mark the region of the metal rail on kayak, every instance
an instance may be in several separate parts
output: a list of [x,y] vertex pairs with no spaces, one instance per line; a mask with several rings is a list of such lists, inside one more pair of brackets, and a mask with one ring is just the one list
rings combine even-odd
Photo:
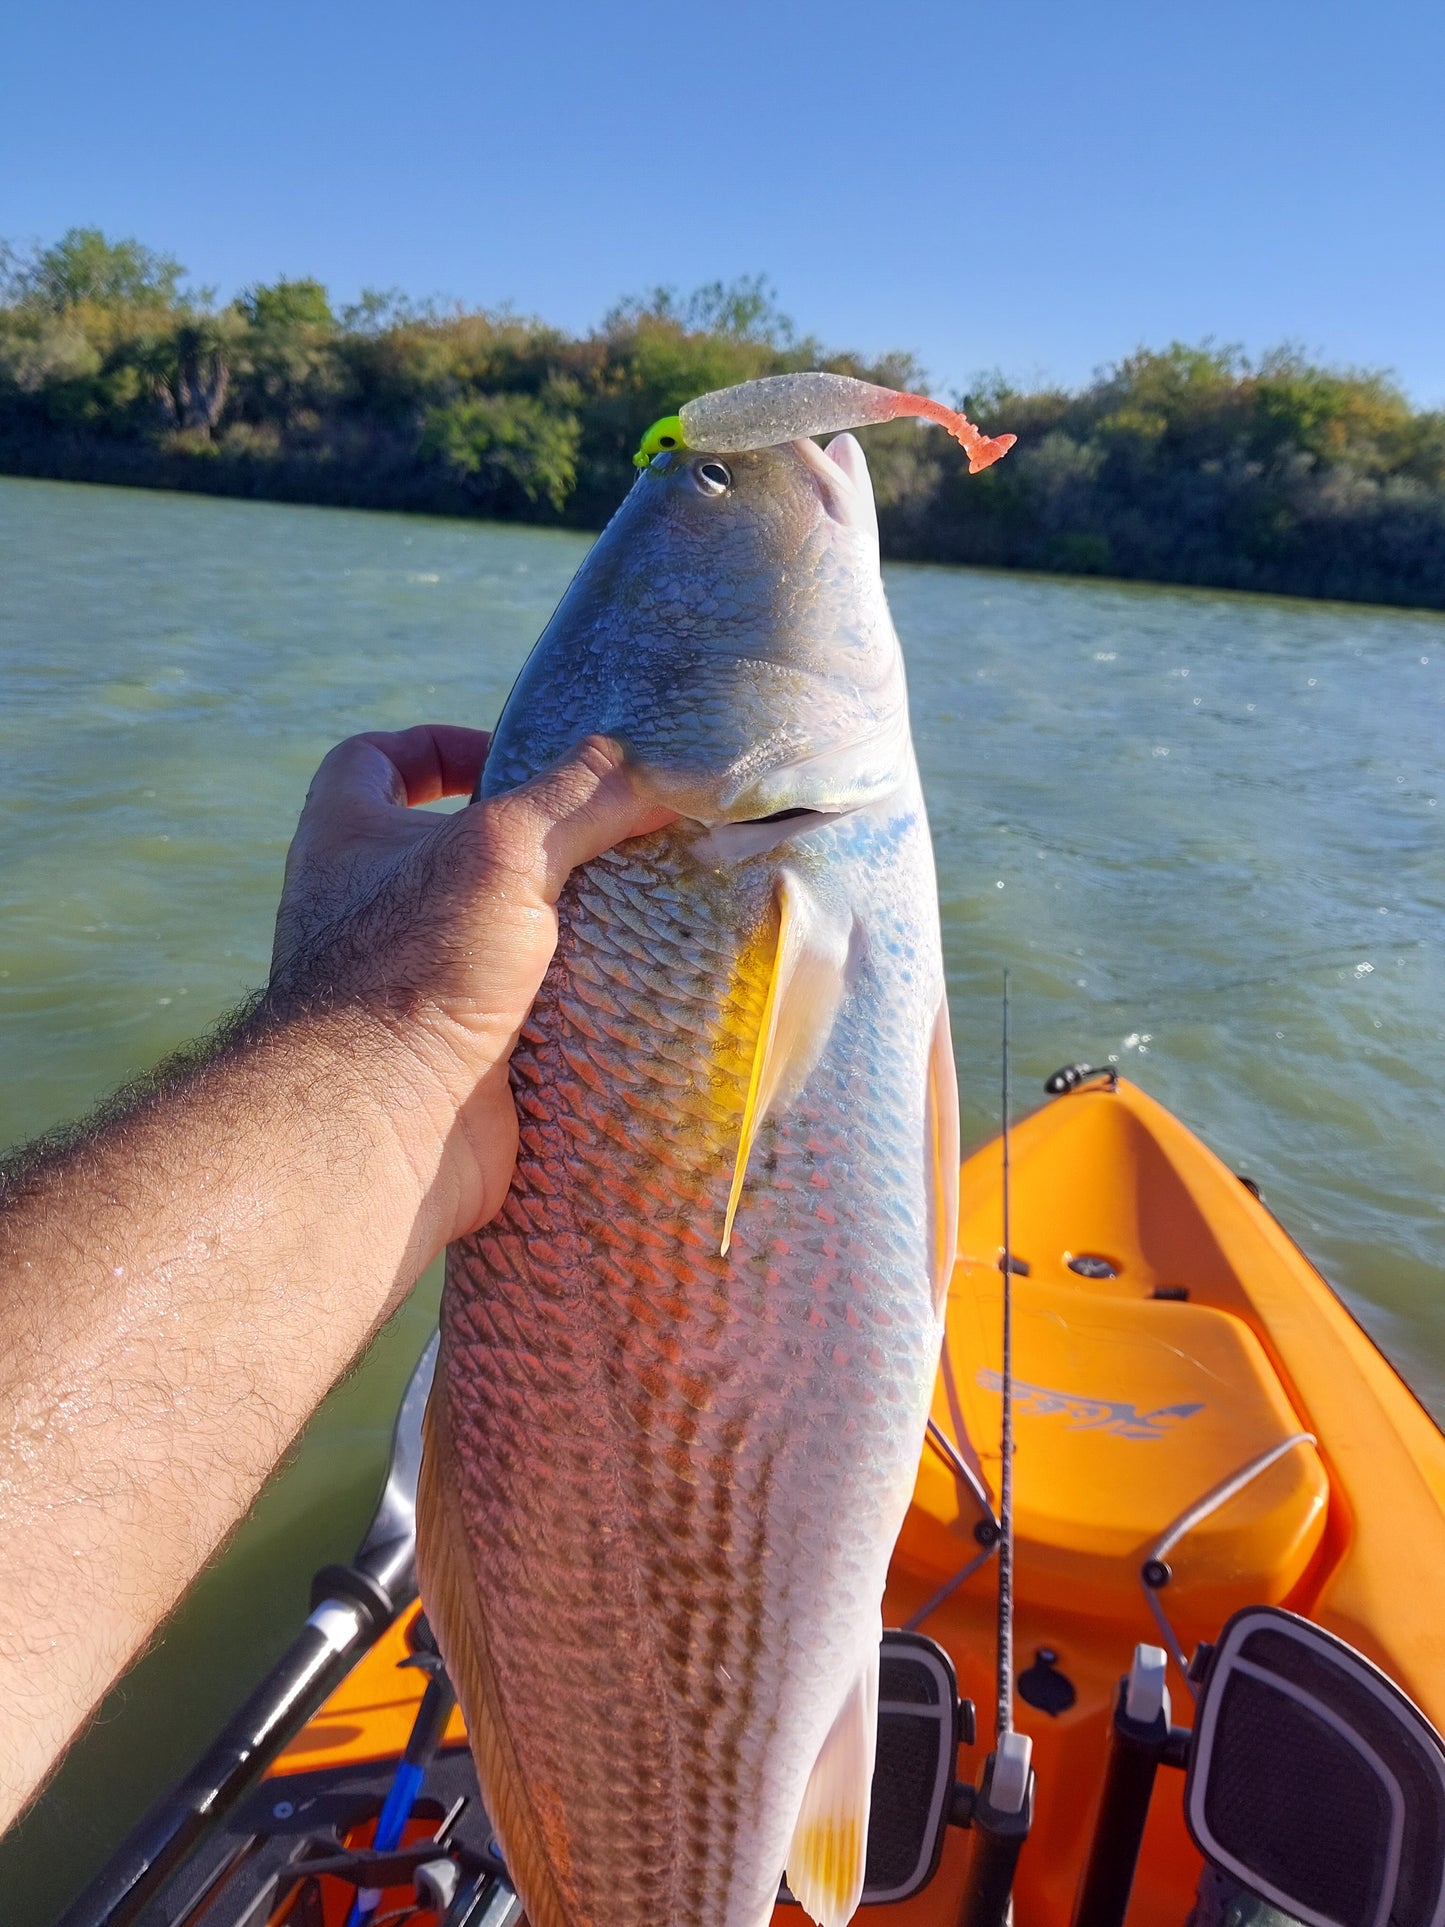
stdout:
[[313,1611],[298,1636],[186,1776],[151,1807],[57,1923],[57,1927],[129,1927],[157,1889],[299,1731],[415,1593],[415,1502],[421,1454],[421,1423],[435,1368],[439,1339],[434,1333],[412,1374],[396,1418],[386,1479],[371,1521],[350,1566],[325,1566],[313,1579]]

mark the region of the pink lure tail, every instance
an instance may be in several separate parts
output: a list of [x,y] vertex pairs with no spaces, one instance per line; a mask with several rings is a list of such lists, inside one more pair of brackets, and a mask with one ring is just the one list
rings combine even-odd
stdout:
[[894,396],[890,414],[894,418],[921,417],[941,425],[964,449],[968,455],[970,475],[978,473],[1000,459],[1016,442],[1016,436],[1011,433],[988,437],[960,411],[951,410],[925,396],[900,392]]

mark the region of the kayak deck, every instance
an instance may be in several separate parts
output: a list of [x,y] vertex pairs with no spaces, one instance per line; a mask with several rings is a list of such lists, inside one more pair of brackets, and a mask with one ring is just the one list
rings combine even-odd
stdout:
[[[1445,1633],[1431,1605],[1445,1579],[1445,1438],[1256,1195],[1157,1102],[1123,1080],[1086,1086],[1038,1111],[1012,1131],[1011,1166],[1014,1290],[1017,1722],[1033,1738],[1039,1804],[1014,1891],[1019,1922],[1067,1922],[1091,1826],[1114,1691],[1138,1640],[1192,1651],[1245,1603],[1283,1604],[1337,1631],[1388,1670],[1438,1724],[1445,1713]],[[962,1166],[959,1255],[949,1294],[947,1354],[933,1410],[940,1429],[976,1441],[983,1484],[992,1499],[998,1480],[1001,1151],[995,1141]],[[937,1451],[927,1452],[891,1572],[885,1620],[906,1624],[962,1564],[981,1513]],[[1132,1921],[1184,1921],[1202,1865],[1184,1830],[1178,1775],[1159,1781],[1135,1884]],[[992,1707],[995,1602],[991,1560],[919,1624],[951,1652],[963,1692]],[[914,1906],[937,1919],[948,1915],[948,1864]],[[1188,1685],[1174,1664],[1168,1681],[1178,1719],[1188,1722]],[[993,1734],[982,1721],[977,1754],[961,1763],[963,1777],[976,1775]],[[1151,1557],[1168,1569],[1155,1589],[1142,1576]]]
[[[1012,1134],[1012,1245],[1015,1256],[1015,1433],[1017,1723],[1033,1739],[1038,1809],[1014,1889],[1019,1927],[1068,1922],[1090,1832],[1115,1690],[1139,1640],[1188,1656],[1242,1604],[1282,1604],[1337,1632],[1388,1671],[1437,1725],[1445,1724],[1445,1629],[1434,1610],[1445,1576],[1445,1437],[1258,1198],[1163,1107],[1123,1080],[1086,1084],[1017,1125]],[[913,1500],[890,1570],[884,1624],[916,1627],[944,1645],[980,1713],[977,1743],[960,1751],[959,1778],[976,1782],[993,1739],[995,1586],[991,1528],[998,1487],[1001,1151],[995,1140],[962,1165],[959,1246],[947,1304],[947,1347]],[[389,1629],[273,1764],[263,1789],[288,1776],[356,1774],[397,1757],[407,1739],[425,1680],[406,1660],[408,1612]],[[1184,1921],[1202,1865],[1183,1827],[1179,1775],[1164,1775],[1156,1790],[1134,1889],[1131,1923]],[[910,1902],[870,1910],[879,1927],[955,1920],[970,1836],[952,1829],[937,1878]],[[319,1879],[315,1927],[341,1926],[351,1889]],[[1176,1661],[1168,1678],[1177,1718],[1188,1721],[1189,1687]],[[384,1896],[377,1917],[412,1898],[401,1888]],[[461,1748],[465,1735],[455,1712],[443,1745]],[[798,1910],[780,1906],[778,1927],[798,1927]],[[366,1845],[365,1825],[347,1835],[348,1846]]]

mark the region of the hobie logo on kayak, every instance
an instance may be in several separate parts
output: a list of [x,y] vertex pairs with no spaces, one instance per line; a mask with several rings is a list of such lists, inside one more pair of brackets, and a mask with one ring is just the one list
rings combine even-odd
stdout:
[[[1203,1403],[1183,1403],[1141,1412],[1130,1402],[1100,1399],[1014,1380],[1014,1398],[1019,1411],[1036,1417],[1065,1416],[1070,1429],[1090,1429],[1138,1440],[1156,1440],[1166,1436],[1171,1425],[1204,1410]],[[979,1369],[975,1380],[985,1391],[1002,1392],[1002,1377],[997,1371]]]

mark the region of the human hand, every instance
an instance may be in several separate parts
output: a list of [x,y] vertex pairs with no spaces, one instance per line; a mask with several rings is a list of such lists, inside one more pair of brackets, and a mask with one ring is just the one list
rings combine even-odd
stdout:
[[517,1124],[506,1065],[557,943],[556,902],[570,870],[620,841],[662,827],[676,814],[640,798],[614,744],[591,737],[554,768],[514,791],[439,817],[416,806],[474,792],[490,740],[485,733],[447,725],[420,725],[402,732],[358,735],[332,749],[313,780],[288,857],[276,932],[267,1011],[283,1020],[341,1013],[362,1025],[361,1051],[375,1063],[365,1097],[384,1106],[413,1166],[423,1173],[442,1221],[438,1242],[450,1241],[487,1221],[505,1198],[516,1156]]

